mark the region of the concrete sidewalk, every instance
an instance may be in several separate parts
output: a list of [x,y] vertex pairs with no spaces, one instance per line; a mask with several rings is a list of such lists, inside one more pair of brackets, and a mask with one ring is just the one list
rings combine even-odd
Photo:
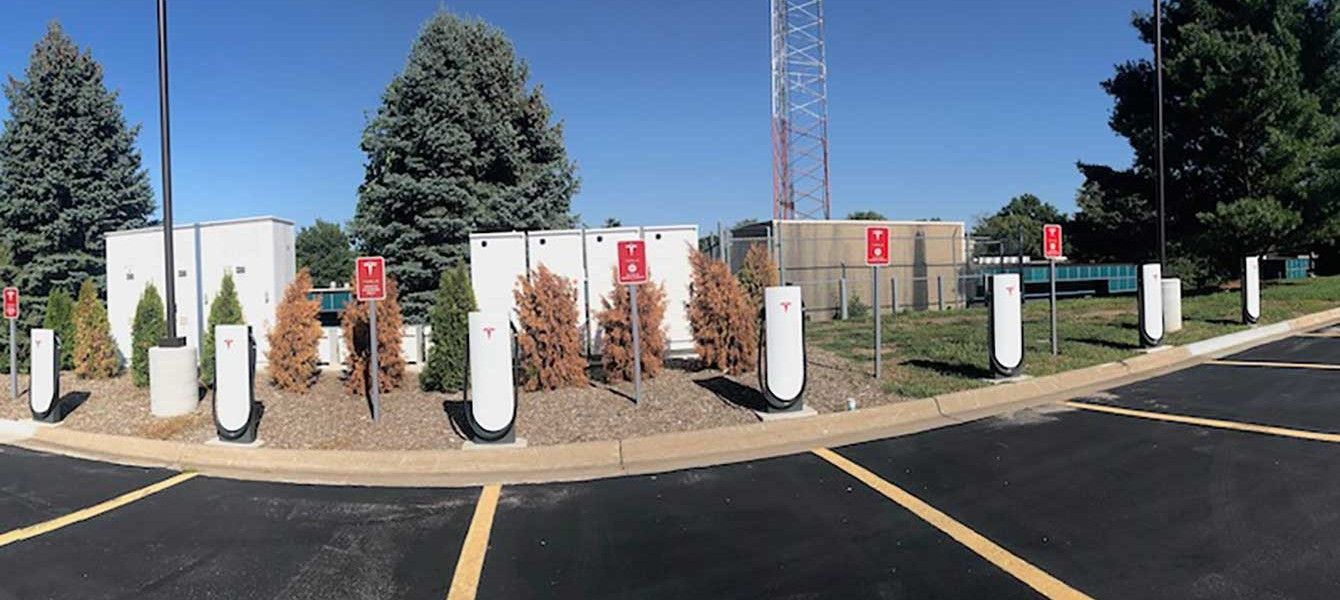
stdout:
[[823,414],[816,417],[606,441],[470,452],[455,450],[385,451],[349,451],[229,448],[93,433],[61,428],[41,428],[24,421],[0,421],[0,441],[30,449],[123,464],[169,468],[239,479],[285,482],[385,486],[465,486],[489,483],[530,483],[583,480],[739,462],[879,439],[945,426],[1079,395],[1184,368],[1226,354],[1340,321],[1340,308],[1124,360],[1016,382],[855,411]]

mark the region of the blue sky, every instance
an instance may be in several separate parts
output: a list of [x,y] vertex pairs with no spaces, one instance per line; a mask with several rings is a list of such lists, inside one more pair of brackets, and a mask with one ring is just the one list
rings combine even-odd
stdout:
[[[1129,16],[1149,2],[1128,0],[838,0],[826,3],[829,67],[831,180],[834,216],[871,208],[894,218],[964,220],[996,209],[1013,195],[1030,191],[1070,212],[1079,180],[1075,161],[1128,165],[1131,151],[1106,125],[1112,101],[1098,87],[1116,63],[1147,54],[1129,25]],[[512,0],[453,0],[447,9],[487,20],[508,33],[565,126],[567,144],[584,183],[572,207],[591,225],[616,216],[626,224],[713,223],[770,216],[768,0]],[[351,217],[364,165],[358,143],[368,114],[376,111],[383,88],[402,66],[419,27],[441,4],[438,0],[171,0],[170,17],[174,199],[179,221],[275,214],[306,224],[316,218],[343,221]],[[159,169],[153,0],[4,0],[0,22],[0,73],[21,77],[33,44],[53,17],[104,65],[108,84],[119,91],[128,121],[144,125],[138,142],[157,191]]]

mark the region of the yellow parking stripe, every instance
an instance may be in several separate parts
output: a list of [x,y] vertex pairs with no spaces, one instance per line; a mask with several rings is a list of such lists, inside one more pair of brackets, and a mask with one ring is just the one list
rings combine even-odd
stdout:
[[1340,443],[1340,434],[1318,432],[1247,423],[1137,410],[1112,406],[1069,401],[1061,404],[1069,407],[1124,416],[1246,432],[1334,443]]
[[1294,368],[1328,370],[1340,370],[1340,365],[1332,364],[1308,363],[1284,362],[1260,361],[1248,361],[1220,359],[1216,360],[1208,361],[1212,364],[1235,366],[1267,367],[1274,368]]
[[473,600],[476,596],[495,513],[500,494],[501,486],[497,484],[491,484],[483,487],[461,551],[448,595],[448,600]]
[[1090,597],[1059,580],[1008,551],[942,512],[870,471],[829,449],[815,449],[813,453],[854,477],[938,529],[966,547],[1048,598],[1059,599],[1089,599]]
[[196,477],[198,473],[186,472],[97,504],[57,518],[0,534],[0,547],[41,535],[100,515]]

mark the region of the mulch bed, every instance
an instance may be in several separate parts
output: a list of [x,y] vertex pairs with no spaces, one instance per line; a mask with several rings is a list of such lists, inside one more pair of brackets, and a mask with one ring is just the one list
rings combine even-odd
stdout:
[[[641,404],[634,403],[632,383],[605,384],[596,368],[591,383],[586,387],[522,394],[518,407],[517,434],[534,446],[615,439],[758,422],[751,409],[764,403],[757,389],[757,375],[729,376],[689,364],[676,364],[664,369],[658,378],[644,382]],[[292,395],[270,387],[262,369],[257,376],[256,397],[266,406],[259,434],[269,448],[370,450],[459,448],[464,441],[463,405],[459,395],[420,392],[416,375],[408,372],[401,388],[381,396],[382,419],[373,423],[367,399],[346,393],[340,373],[326,370],[310,392]],[[80,430],[200,444],[215,437],[210,395],[206,394],[197,410],[183,417],[157,418],[150,416],[148,390],[134,387],[128,375],[106,380],[82,380],[67,371],[62,378],[62,394],[78,405],[67,415],[64,426]],[[806,404],[820,412],[846,411],[849,397],[860,406],[887,404],[901,399],[882,393],[869,372],[852,366],[851,362],[816,348],[810,348]],[[16,402],[5,395],[0,402],[0,419],[29,419],[26,394]]]

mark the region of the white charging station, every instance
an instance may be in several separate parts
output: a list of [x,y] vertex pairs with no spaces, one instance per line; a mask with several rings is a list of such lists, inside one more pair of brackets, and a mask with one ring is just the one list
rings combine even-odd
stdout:
[[1242,304],[1242,319],[1245,324],[1252,325],[1257,323],[1261,315],[1260,261],[1259,256],[1250,256],[1243,259],[1241,292]]
[[803,410],[803,395],[806,384],[806,363],[802,296],[800,286],[767,287],[764,291],[764,317],[759,354],[759,372],[760,388],[766,401],[768,412],[790,412]]
[[508,443],[515,441],[515,422],[517,398],[513,331],[507,312],[489,312],[475,311],[468,314],[468,342],[469,386],[466,399],[466,416],[475,437],[486,442]]
[[251,327],[247,325],[218,325],[215,329],[215,342],[216,384],[214,390],[214,419],[219,439],[225,442],[248,444],[255,443],[262,410],[260,403],[255,400],[254,385],[256,356],[255,341],[251,334]]
[[992,372],[997,377],[1009,378],[1018,375],[1023,363],[1024,345],[1022,322],[1022,301],[1023,291],[1018,273],[990,275],[988,296],[989,300],[988,335],[989,359]]
[[1138,280],[1138,306],[1140,342],[1143,347],[1155,347],[1160,344],[1164,336],[1164,327],[1161,264],[1156,263],[1140,264]]
[[49,423],[59,423],[64,417],[60,403],[60,342],[52,329],[33,329],[30,334],[31,342],[30,380],[29,387],[30,409],[34,420]]

